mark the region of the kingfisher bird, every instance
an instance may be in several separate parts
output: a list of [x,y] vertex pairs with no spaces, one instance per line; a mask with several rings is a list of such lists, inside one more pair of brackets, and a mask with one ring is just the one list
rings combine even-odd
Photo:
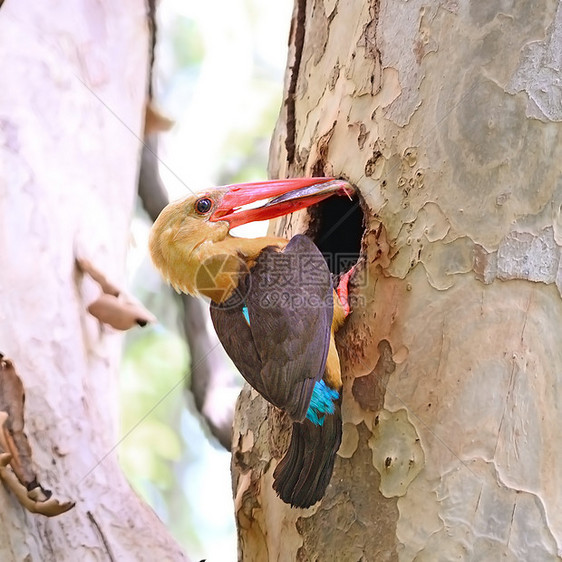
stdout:
[[[207,190],[170,204],[162,211],[151,229],[149,244],[152,260],[175,290],[210,298],[212,322],[222,345],[246,381],[271,404],[287,413],[293,423],[289,447],[274,471],[274,489],[282,500],[294,507],[308,508],[322,498],[331,478],[335,458],[342,436],[341,403],[342,380],[340,362],[333,335],[342,325],[349,311],[347,300],[348,273],[334,291],[331,273],[320,251],[308,237],[299,234],[289,240],[280,237],[266,236],[250,239],[232,236],[230,229],[243,224],[280,217],[315,204],[331,196],[353,196],[354,190],[348,182],[332,178],[292,178],[230,185]],[[246,207],[263,201],[260,207]]]

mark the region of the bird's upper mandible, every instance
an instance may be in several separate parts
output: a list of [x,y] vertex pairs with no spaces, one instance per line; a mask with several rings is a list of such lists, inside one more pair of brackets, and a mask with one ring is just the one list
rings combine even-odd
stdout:
[[[165,278],[178,290],[191,294],[202,294],[217,302],[222,302],[230,296],[235,288],[235,274],[243,274],[244,268],[240,260],[250,267],[264,248],[271,245],[282,248],[288,240],[268,236],[256,239],[234,238],[229,232],[231,228],[251,222],[271,219],[308,207],[336,194],[349,196],[353,195],[353,189],[348,182],[331,178],[299,178],[230,185],[207,190],[170,204],[162,211],[152,228],[149,241],[149,246],[152,259]],[[261,207],[245,208],[260,201],[265,201]],[[208,283],[216,283],[215,291]],[[205,271],[201,272],[202,265]]]

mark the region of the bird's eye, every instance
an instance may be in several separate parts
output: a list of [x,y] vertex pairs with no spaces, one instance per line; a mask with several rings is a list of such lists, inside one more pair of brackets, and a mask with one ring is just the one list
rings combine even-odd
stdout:
[[213,205],[212,200],[206,197],[205,197],[198,199],[195,204],[195,209],[199,214],[203,215],[208,213],[211,209]]

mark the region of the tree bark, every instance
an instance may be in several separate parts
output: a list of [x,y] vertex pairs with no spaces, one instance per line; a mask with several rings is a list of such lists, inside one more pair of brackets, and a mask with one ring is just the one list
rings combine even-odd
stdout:
[[185,558],[153,512],[132,492],[117,463],[117,375],[122,337],[87,313],[86,308],[99,295],[99,286],[76,267],[76,258],[87,259],[119,286],[123,284],[129,222],[136,194],[136,177],[141,144],[149,52],[145,5],[141,0],[58,3],[7,0],[0,9],[0,67],[3,73],[0,94],[0,153],[2,165],[0,220],[0,255],[3,259],[0,286],[0,348],[15,364],[25,391],[25,431],[31,446],[37,479],[56,496],[76,502],[74,509],[51,519],[25,511],[9,490],[0,485],[0,559],[8,561],[35,560],[181,560]]
[[[562,401],[561,269],[562,149],[562,91],[561,86],[562,4],[556,1],[495,3],[425,0],[402,2],[379,1],[296,0],[283,106],[271,149],[271,176],[326,175],[346,178],[358,187],[367,217],[361,261],[352,280],[353,311],[337,338],[344,372],[343,422],[345,434],[325,500],[305,511],[290,508],[277,499],[271,487],[273,473],[287,443],[289,424],[257,395],[244,390],[238,405],[234,433],[233,474],[241,560],[372,560],[556,560],[562,553],[562,444],[558,406]],[[304,214],[278,223],[276,231],[289,236],[306,230],[308,217]],[[345,217],[335,227],[345,236]]]

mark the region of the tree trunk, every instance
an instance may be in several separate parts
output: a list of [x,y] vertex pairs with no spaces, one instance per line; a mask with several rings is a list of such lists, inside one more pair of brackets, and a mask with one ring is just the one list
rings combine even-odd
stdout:
[[0,154],[2,162],[0,221],[0,255],[3,261],[0,288],[0,350],[13,361],[25,389],[25,430],[33,455],[33,468],[41,485],[52,490],[55,497],[76,502],[74,509],[51,519],[24,510],[10,490],[0,484],[0,559],[4,561],[177,560],[185,559],[153,512],[132,492],[117,464],[117,375],[122,337],[87,313],[86,308],[99,294],[99,285],[77,268],[75,258],[87,259],[118,285],[122,284],[131,213],[135,198],[136,178],[146,96],[148,41],[145,4],[141,0],[61,3],[6,0],[0,10],[0,65],[3,80],[0,90]]
[[[242,560],[371,561],[398,560],[555,560],[562,552],[562,438],[558,405],[562,402],[562,269],[559,264],[562,242],[562,91],[561,86],[562,4],[556,1],[499,3],[458,1],[378,1],[296,0],[283,108],[273,141],[270,166],[271,176],[328,175],[347,178],[358,187],[366,216],[361,261],[352,279],[353,312],[337,337],[344,371],[344,435],[331,484],[322,502],[305,511],[290,508],[277,499],[271,487],[272,474],[287,442],[289,425],[260,398],[246,390],[240,399],[234,434],[233,476]],[[290,235],[307,229],[307,216],[278,223],[277,231]],[[332,224],[340,236],[346,237],[346,218]]]

